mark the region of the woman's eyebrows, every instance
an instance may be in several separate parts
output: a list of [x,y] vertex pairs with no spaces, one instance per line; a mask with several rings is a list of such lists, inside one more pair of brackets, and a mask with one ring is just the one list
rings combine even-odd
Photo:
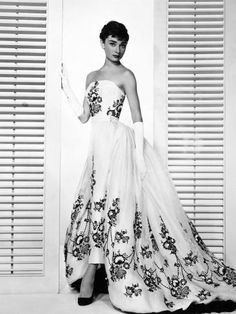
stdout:
[[[109,42],[112,43],[119,43],[117,40],[109,39]],[[120,44],[127,44],[127,42],[125,41],[121,41]]]

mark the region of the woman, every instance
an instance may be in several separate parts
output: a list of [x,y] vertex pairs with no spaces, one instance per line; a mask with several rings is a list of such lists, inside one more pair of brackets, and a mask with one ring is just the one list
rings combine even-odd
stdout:
[[[69,284],[80,287],[79,305],[92,303],[95,289],[94,285],[100,268],[104,264],[107,275],[109,296],[113,305],[121,310],[142,313],[158,312],[168,310],[186,309],[192,302],[201,303],[208,303],[212,300],[218,298],[225,300],[231,299],[236,301],[236,272],[214,256],[208,249],[200,237],[195,227],[183,210],[171,178],[160,157],[143,136],[143,123],[135,77],[132,71],[122,65],[120,61],[125,52],[129,37],[127,30],[124,25],[113,20],[104,26],[100,34],[101,45],[105,53],[105,63],[99,70],[89,73],[86,80],[86,90],[83,106],[80,106],[70,87],[67,77],[62,74],[62,86],[73,109],[81,122],[85,124],[91,117],[91,130],[88,156],[75,195],[70,225],[68,226],[65,243],[65,252],[66,274]],[[118,121],[126,96],[128,100],[133,122],[133,129]]]

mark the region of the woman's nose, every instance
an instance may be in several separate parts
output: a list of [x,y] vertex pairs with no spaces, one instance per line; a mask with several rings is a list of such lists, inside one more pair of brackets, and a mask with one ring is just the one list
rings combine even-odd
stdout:
[[120,53],[120,47],[118,46],[115,47],[115,52]]

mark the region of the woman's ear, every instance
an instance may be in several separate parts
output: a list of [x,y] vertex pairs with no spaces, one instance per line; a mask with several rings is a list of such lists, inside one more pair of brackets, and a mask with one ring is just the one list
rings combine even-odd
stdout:
[[105,44],[103,40],[100,39],[100,43],[102,48],[104,49],[105,48]]

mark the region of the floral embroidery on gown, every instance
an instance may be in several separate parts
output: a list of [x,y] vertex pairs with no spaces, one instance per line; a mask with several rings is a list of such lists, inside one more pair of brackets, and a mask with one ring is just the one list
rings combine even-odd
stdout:
[[167,310],[174,311],[181,308],[186,309],[192,302],[201,303],[208,303],[216,298],[236,301],[236,270],[226,265],[208,249],[198,233],[194,225],[183,210],[176,191],[167,169],[164,165],[159,153],[155,151],[146,139],[144,139],[144,156],[147,169],[147,173],[141,185],[134,159],[134,151],[135,145],[133,129],[119,121],[119,118],[126,94],[111,80],[100,80],[91,83],[86,90],[86,94],[90,109],[91,117],[91,130],[88,155],[75,193],[70,223],[67,229],[64,248],[66,276],[69,284],[84,276],[88,263],[104,263],[109,283],[108,289],[111,302],[114,306],[122,310],[140,313],[158,312]]

